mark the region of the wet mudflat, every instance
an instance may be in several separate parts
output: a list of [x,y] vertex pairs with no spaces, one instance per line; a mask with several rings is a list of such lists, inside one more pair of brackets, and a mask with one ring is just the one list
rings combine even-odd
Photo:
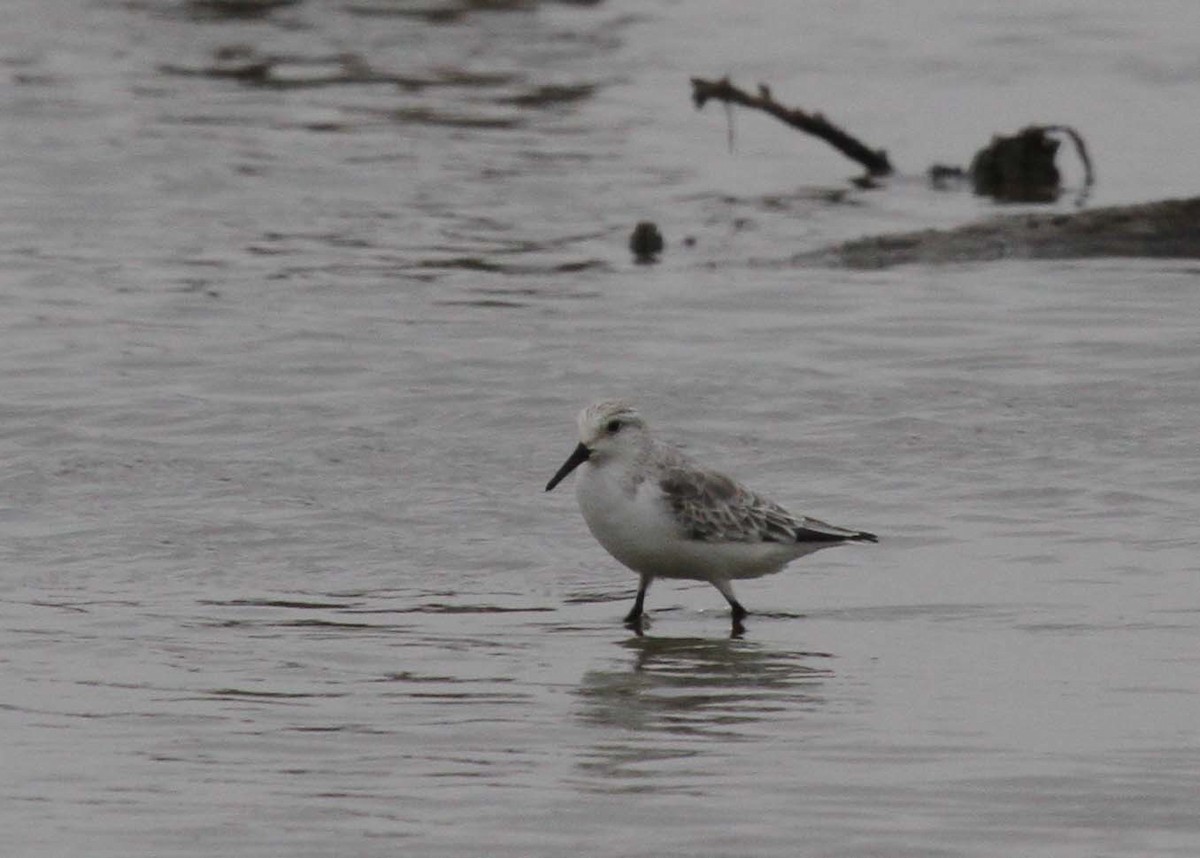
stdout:
[[[1193,12],[1132,13],[1113,3],[993,16],[923,3],[903,22],[826,9],[796,21],[791,5],[534,4],[507,9],[298,3],[235,18],[200,4],[98,3],[58,12],[30,2],[3,42],[5,217],[0,320],[2,816],[8,855],[331,855],[1193,855],[1200,846],[1200,579],[1196,574],[1199,268],[1185,261],[1010,262],[863,272],[790,267],[793,254],[878,230],[940,226],[993,208],[903,185],[882,194],[826,194],[849,169],[812,145],[743,116],[731,157],[720,118],[690,110],[687,75],[728,71],[772,84],[896,143],[892,159],[918,170],[1012,124],[1068,119],[1088,133],[1101,173],[1097,204],[1182,195],[1200,186],[1188,150],[1163,141],[1195,138]],[[733,640],[724,603],[709,586],[658,582],[643,638],[620,626],[636,582],[588,536],[569,491],[541,492],[572,444],[576,408],[612,393],[633,396],[659,431],[794,509],[879,532],[880,545],[829,550],[738,590],[753,615]],[[658,266],[633,266],[624,237],[645,216],[661,223],[669,248]],[[1162,118],[1154,133],[1105,108],[1099,92]],[[801,61],[785,35],[804,24]],[[933,21],[953,38],[928,42]]]

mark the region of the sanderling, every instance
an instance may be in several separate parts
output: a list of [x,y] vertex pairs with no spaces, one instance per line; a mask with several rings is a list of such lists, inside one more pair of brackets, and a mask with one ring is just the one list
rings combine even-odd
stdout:
[[734,594],[730,580],[754,578],[778,571],[791,561],[818,550],[847,542],[877,542],[875,534],[830,525],[820,520],[795,515],[724,475],[699,466],[675,448],[652,437],[639,413],[626,401],[601,401],[585,408],[578,416],[579,444],[545,487],[548,492],[579,466],[583,467],[575,488],[580,509],[592,534],[613,557],[638,574],[641,579],[634,604],[624,622],[640,628],[646,593],[655,577],[709,581],[730,604],[735,630],[747,613]]

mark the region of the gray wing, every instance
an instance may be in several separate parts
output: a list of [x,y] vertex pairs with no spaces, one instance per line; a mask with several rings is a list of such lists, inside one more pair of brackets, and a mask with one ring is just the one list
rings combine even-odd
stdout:
[[812,518],[793,515],[777,504],[762,497],[723,474],[685,466],[668,468],[661,476],[659,486],[666,502],[687,538],[707,542],[768,542],[785,543],[814,542],[835,543],[849,540],[876,541],[874,534],[837,527]]

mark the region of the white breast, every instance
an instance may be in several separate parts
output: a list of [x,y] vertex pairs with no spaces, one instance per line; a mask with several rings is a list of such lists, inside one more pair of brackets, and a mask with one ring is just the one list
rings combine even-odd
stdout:
[[652,480],[644,480],[635,486],[626,480],[620,467],[600,467],[584,463],[576,489],[578,502],[585,521],[596,539],[620,562],[639,573],[660,574],[657,570],[667,560],[662,555],[665,546],[677,540],[679,536],[661,501],[661,496]]

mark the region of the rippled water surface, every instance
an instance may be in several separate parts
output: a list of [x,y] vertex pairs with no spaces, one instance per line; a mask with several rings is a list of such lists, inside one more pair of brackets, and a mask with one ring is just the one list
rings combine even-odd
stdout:
[[[860,272],[791,267],[795,253],[858,234],[955,223],[992,213],[987,204],[903,178],[879,192],[848,191],[849,163],[763,117],[737,113],[731,154],[723,110],[691,108],[688,75],[770,82],[778,98],[835,116],[915,177],[932,161],[963,161],[992,134],[1037,121],[1071,123],[1088,138],[1099,174],[1095,205],[1195,194],[1199,9],[1190,3],[914,3],[889,12],[870,4],[340,2],[21,2],[6,16],[0,178],[0,811],[5,855],[470,856],[1193,856],[1200,853],[1199,265],[1184,261],[1017,262]],[[635,583],[587,534],[569,489],[541,490],[574,443],[573,414],[584,402],[613,392],[635,397],[658,430],[793,508],[881,534],[881,544],[824,552],[738,590],[751,612],[744,637],[731,638],[725,603],[711,587],[660,581],[644,638],[620,625]],[[659,265],[633,265],[624,241],[639,219],[657,220],[669,244]]]

